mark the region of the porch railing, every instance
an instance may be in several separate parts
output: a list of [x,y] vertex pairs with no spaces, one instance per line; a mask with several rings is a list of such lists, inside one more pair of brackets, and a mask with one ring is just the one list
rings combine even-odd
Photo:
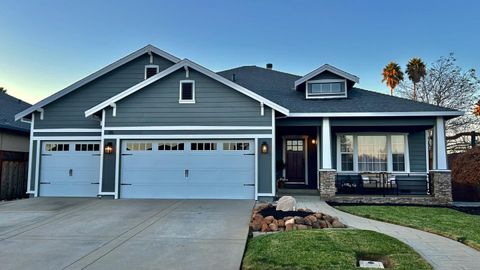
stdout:
[[342,195],[374,195],[389,196],[412,195],[430,195],[430,186],[428,174],[411,173],[405,174],[393,174],[389,172],[365,172],[363,173],[351,173],[353,174],[341,173],[337,174],[336,181],[337,194]]

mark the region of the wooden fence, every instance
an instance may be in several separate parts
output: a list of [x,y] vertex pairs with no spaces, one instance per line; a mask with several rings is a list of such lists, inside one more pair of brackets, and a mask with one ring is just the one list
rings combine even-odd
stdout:
[[8,200],[29,197],[26,193],[27,187],[27,161],[1,161],[0,178],[0,200]]

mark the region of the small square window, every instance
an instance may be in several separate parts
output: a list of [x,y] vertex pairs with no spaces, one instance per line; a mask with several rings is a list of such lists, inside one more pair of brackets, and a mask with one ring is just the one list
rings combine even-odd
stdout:
[[159,70],[159,66],[155,65],[149,65],[145,66],[145,79],[147,79],[157,74]]
[[180,97],[179,102],[182,103],[195,103],[195,82],[193,81],[187,80],[189,81],[180,81]]

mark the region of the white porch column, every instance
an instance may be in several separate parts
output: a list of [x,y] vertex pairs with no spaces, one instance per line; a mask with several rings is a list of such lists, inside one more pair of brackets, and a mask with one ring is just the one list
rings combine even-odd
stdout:
[[437,117],[436,120],[434,130],[434,147],[435,161],[434,168],[437,170],[447,170],[448,168],[446,148],[445,127],[445,122],[443,118],[444,117]]
[[332,169],[331,150],[331,131],[330,122],[328,117],[324,117],[322,121],[322,132],[321,136],[322,138],[322,148],[321,146],[322,154],[322,169]]

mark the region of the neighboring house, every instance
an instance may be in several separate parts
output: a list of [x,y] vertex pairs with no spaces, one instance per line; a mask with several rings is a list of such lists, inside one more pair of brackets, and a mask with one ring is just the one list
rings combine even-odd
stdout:
[[[276,196],[276,178],[286,178],[286,185],[292,188],[319,189],[322,197],[332,199],[345,182],[352,184],[352,179],[364,172],[388,174],[388,180],[396,186],[402,181],[426,179],[430,169],[435,169],[430,178],[432,196],[426,196],[431,202],[447,202],[451,200],[449,171],[447,167],[444,126],[445,120],[461,115],[462,112],[355,88],[360,78],[329,65],[324,65],[303,77],[256,66],[241,67],[216,73],[187,59],[182,60],[153,46],[148,45],[45,99],[16,115],[16,120],[31,119],[33,148],[29,178],[29,192],[35,196],[113,196],[117,198],[228,198],[253,199]],[[434,128],[434,157],[433,168],[429,168],[427,156],[427,130]],[[361,174],[364,183],[367,176]]]
[[[0,92],[0,200],[5,199],[9,199],[19,197],[24,197],[26,192],[25,174],[22,168],[26,167],[26,163],[28,159],[30,131],[30,124],[19,121],[15,121],[15,114],[30,107],[31,105],[7,94]],[[16,190],[21,187],[25,190]]]

